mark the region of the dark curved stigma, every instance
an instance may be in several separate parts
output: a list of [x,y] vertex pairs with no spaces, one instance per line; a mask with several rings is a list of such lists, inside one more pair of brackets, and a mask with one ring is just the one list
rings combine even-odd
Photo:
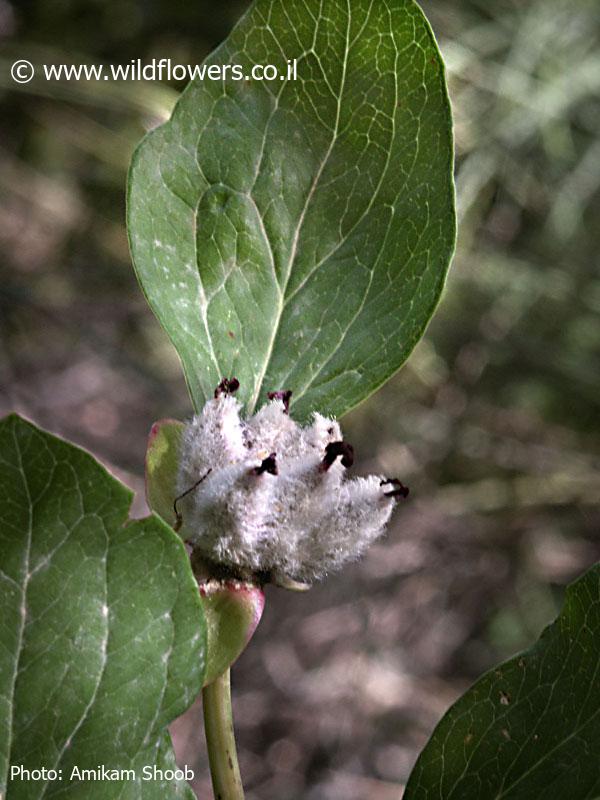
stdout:
[[264,473],[268,473],[274,475],[278,475],[278,470],[276,460],[276,453],[271,453],[269,456],[262,460],[261,464],[253,470],[256,475],[260,475]]
[[380,481],[380,486],[390,485],[393,488],[389,491],[384,492],[384,496],[388,497],[399,498],[397,497],[406,498],[409,494],[409,488],[404,485],[399,479],[393,478],[395,479],[388,479]]
[[223,394],[228,395],[233,394],[240,388],[240,384],[237,378],[233,377],[231,379],[223,378],[216,388],[214,393],[214,397],[217,398]]
[[321,471],[327,471],[332,465],[339,456],[342,464],[346,468],[352,467],[354,460],[354,449],[351,444],[343,441],[336,441],[328,444],[325,449],[325,455],[320,466]]
[[282,400],[284,407],[284,412],[289,415],[289,407],[292,394],[292,390],[285,390],[283,391],[268,392],[267,396],[269,400]]

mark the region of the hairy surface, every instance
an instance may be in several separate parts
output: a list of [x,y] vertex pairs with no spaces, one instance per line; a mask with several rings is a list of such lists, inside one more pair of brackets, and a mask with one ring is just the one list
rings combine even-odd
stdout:
[[338,422],[315,413],[309,426],[301,427],[287,414],[285,399],[277,396],[246,421],[239,418],[240,404],[232,395],[223,393],[206,403],[201,413],[188,424],[184,435],[177,488],[183,496],[180,507],[185,535],[196,550],[209,561],[238,570],[256,572],[267,571],[309,582],[321,578],[359,556],[370,543],[382,534],[393,509],[394,502],[381,476],[347,479],[345,465],[351,464],[351,447],[342,441],[342,434]]

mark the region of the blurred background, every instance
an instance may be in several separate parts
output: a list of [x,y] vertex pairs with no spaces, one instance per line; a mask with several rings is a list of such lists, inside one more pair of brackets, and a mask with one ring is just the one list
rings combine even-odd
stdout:
[[[378,393],[344,420],[344,431],[358,452],[358,471],[397,474],[412,489],[387,536],[363,561],[301,596],[269,588],[265,616],[253,641],[232,672],[241,764],[249,800],[397,800],[419,750],[448,705],[485,669],[531,643],[559,609],[564,585],[600,558],[600,72],[600,14],[596,0],[441,0],[423,3],[445,54],[456,124],[459,243],[445,298],[425,338],[402,371]],[[15,409],[39,424],[90,449],[135,491],[134,513],[144,514],[142,469],[147,433],[153,421],[164,416],[186,418],[191,410],[176,355],[145,304],[131,268],[124,227],[125,177],[131,151],[145,130],[164,120],[184,85],[149,83],[13,84],[8,69],[17,57],[45,63],[117,63],[167,57],[184,64],[198,63],[225,35],[247,4],[238,0],[120,0],[0,0],[0,414]],[[198,706],[172,726],[178,758],[198,772],[194,787],[202,800],[211,796]]]

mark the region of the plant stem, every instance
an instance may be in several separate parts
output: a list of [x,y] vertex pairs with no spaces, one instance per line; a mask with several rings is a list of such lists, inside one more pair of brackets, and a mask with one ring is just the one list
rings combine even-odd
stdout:
[[215,800],[244,800],[244,794],[237,757],[233,723],[230,683],[230,671],[228,668],[221,676],[203,689],[203,705],[205,732],[214,794]]

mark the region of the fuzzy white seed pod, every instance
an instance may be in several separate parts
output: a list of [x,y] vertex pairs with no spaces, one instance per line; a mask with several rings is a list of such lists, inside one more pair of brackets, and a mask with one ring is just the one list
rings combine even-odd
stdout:
[[268,573],[311,582],[359,557],[368,545],[382,534],[393,510],[395,496],[406,496],[407,490],[397,481],[387,481],[379,476],[347,479],[346,468],[352,464],[352,448],[343,442],[338,422],[315,413],[311,425],[302,428],[286,413],[290,393],[278,393],[253,416],[246,420],[240,419],[240,405],[230,392],[237,388],[237,380],[220,384],[215,396],[185,428],[178,475],[179,510],[185,536],[197,554],[208,562],[242,575]]

